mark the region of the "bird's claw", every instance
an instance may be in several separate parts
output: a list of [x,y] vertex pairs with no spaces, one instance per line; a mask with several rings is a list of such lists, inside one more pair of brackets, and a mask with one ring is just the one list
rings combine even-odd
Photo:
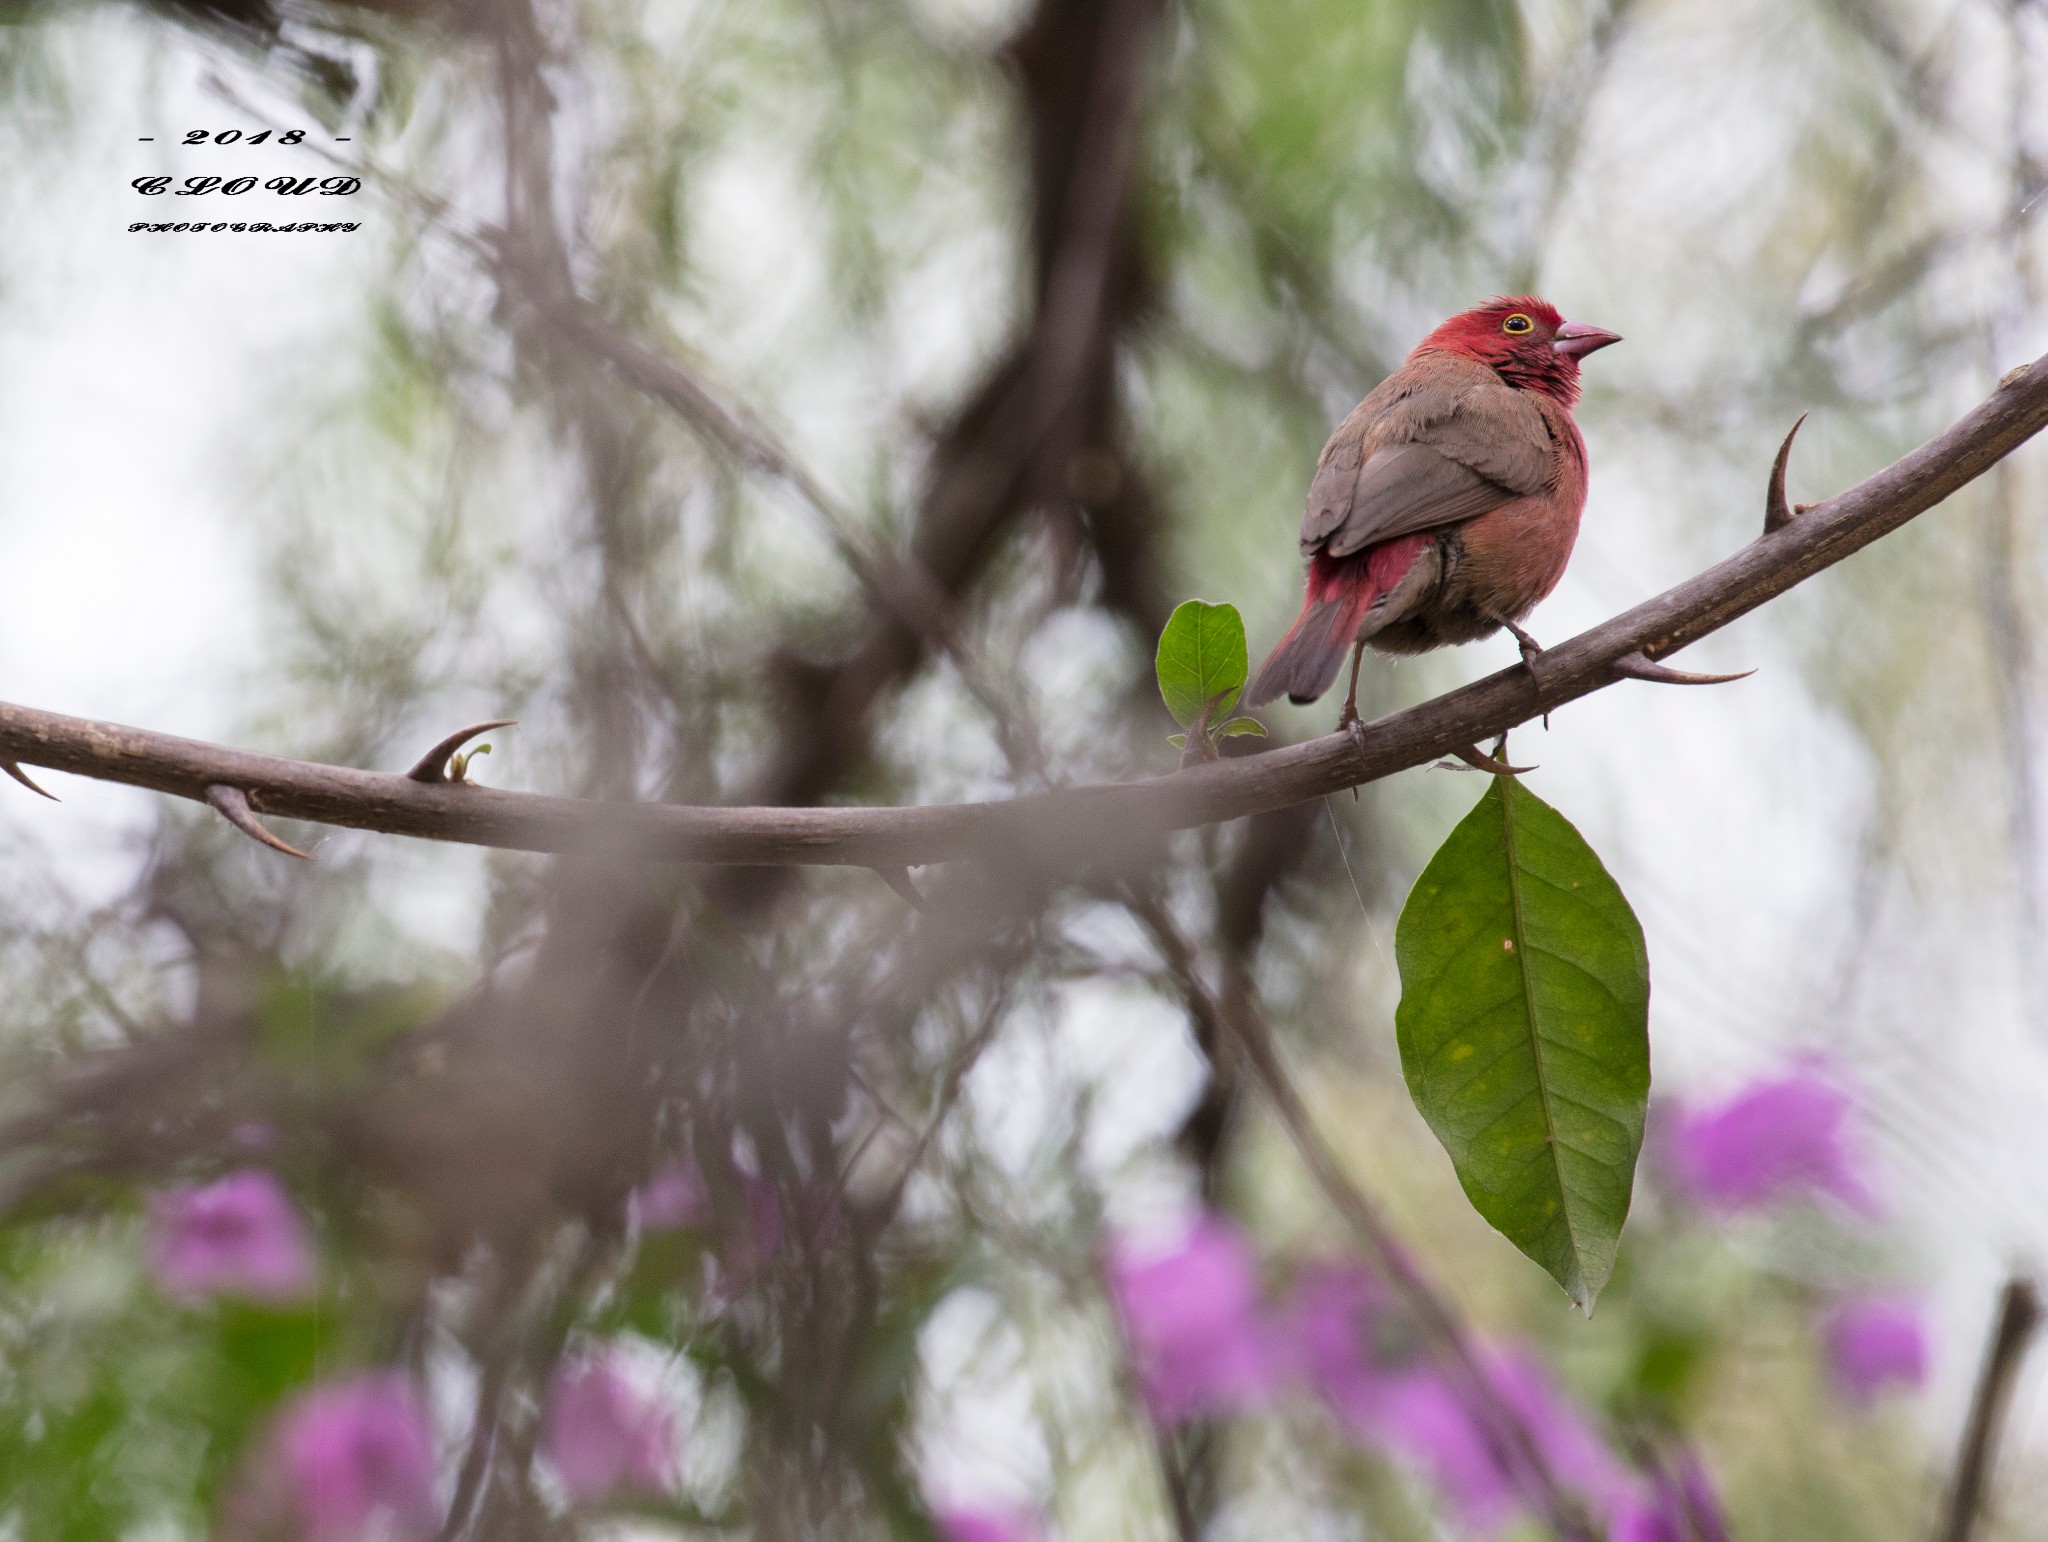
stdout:
[[[1340,714],[1338,732],[1349,734],[1362,756],[1366,750],[1364,727],[1364,721],[1356,710],[1354,703],[1348,701]],[[1350,789],[1354,802],[1360,801],[1359,787],[1354,783]]]
[[[1518,639],[1521,655],[1522,668],[1533,686],[1541,690],[1543,681],[1536,662],[1543,650],[1530,639]],[[1545,709],[1542,720],[1544,728],[1548,730],[1548,713]]]
[[[1544,651],[1543,647],[1530,633],[1515,622],[1503,617],[1499,623],[1515,638],[1521,657],[1522,668],[1532,684],[1540,691],[1543,681],[1536,662]],[[1543,726],[1548,729],[1548,714],[1546,709],[1543,714]]]
[[1517,644],[1523,667],[1533,683],[1541,685],[1536,661],[1544,652],[1543,646],[1525,629],[1512,620],[1500,616],[1497,623],[1513,636]]

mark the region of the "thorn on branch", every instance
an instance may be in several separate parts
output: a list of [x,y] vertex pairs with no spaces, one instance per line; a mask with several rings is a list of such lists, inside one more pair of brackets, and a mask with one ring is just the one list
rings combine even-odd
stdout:
[[1679,670],[1654,662],[1638,649],[1613,660],[1609,667],[1617,677],[1671,685],[1708,685],[1733,682],[1755,674],[1755,669],[1723,674],[1696,673]]
[[876,866],[872,870],[899,896],[914,909],[920,912],[929,913],[931,907],[916,887],[907,868],[900,866]]
[[1483,752],[1475,747],[1468,746],[1451,750],[1451,754],[1458,760],[1475,769],[1502,776],[1517,776],[1539,768],[1535,766],[1518,767]]
[[466,764],[455,768],[457,772],[452,778],[447,774],[451,760],[463,745],[478,735],[497,728],[515,726],[517,720],[493,720],[467,727],[450,734],[434,746],[406,773],[409,779],[426,784],[461,783],[466,781]]
[[31,791],[52,801],[61,801],[34,782],[19,765],[11,761],[0,761],[0,771]]
[[1795,437],[1808,414],[1802,413],[1789,430],[1778,451],[1769,477],[1764,526],[1765,535],[1781,529],[1808,506],[1800,505],[1796,510],[1788,505],[1785,484],[1790,451]]
[[316,860],[313,856],[286,843],[267,830],[255,816],[247,796],[240,788],[216,782],[206,789],[206,801],[233,826],[259,843],[284,854],[307,861]]

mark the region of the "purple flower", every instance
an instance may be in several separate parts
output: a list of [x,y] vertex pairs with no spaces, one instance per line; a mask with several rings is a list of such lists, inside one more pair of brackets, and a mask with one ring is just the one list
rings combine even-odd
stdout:
[[1607,1534],[1607,1542],[1694,1542],[1685,1527],[1683,1514],[1675,1516],[1663,1504],[1636,1502],[1626,1507],[1613,1518]]
[[273,1461],[302,1542],[407,1542],[432,1537],[439,1525],[432,1437],[410,1382],[399,1373],[374,1373],[308,1390],[281,1415],[273,1440]]
[[933,1513],[935,1527],[942,1542],[1035,1542],[1041,1534],[1036,1524],[1022,1513],[979,1509],[944,1509]]
[[1568,1487],[1588,1498],[1603,1515],[1616,1511],[1638,1487],[1632,1474],[1619,1460],[1581,1412],[1556,1387],[1538,1362],[1517,1352],[1490,1356],[1490,1374],[1503,1401],[1527,1424],[1554,1473]]
[[176,1297],[197,1298],[212,1295],[235,1295],[276,1303],[302,1298],[315,1284],[314,1258],[306,1232],[284,1189],[270,1173],[254,1168],[242,1170],[205,1187],[173,1189],[155,1196],[151,1204],[151,1267],[162,1289]]
[[709,1196],[701,1171],[694,1162],[678,1162],[663,1168],[628,1196],[627,1207],[629,1224],[639,1231],[660,1231],[707,1224],[712,1216]]
[[[1487,1427],[1456,1388],[1432,1368],[1412,1374],[1394,1390],[1383,1416],[1386,1443],[1405,1452],[1433,1478],[1457,1512],[1477,1528],[1493,1528],[1528,1497],[1489,1439]],[[1519,1355],[1491,1356],[1488,1372],[1498,1399],[1516,1416],[1561,1484],[1592,1501],[1601,1514],[1617,1508],[1632,1491],[1627,1474],[1533,1362]]]
[[1717,1497],[1697,1460],[1689,1452],[1681,1454],[1674,1471],[1658,1470],[1650,1498],[1631,1500],[1617,1511],[1610,1525],[1609,1542],[1728,1542],[1728,1534]]
[[1762,1208],[1784,1199],[1824,1193],[1867,1215],[1876,1209],[1873,1193],[1853,1163],[1844,1137],[1852,1103],[1846,1094],[1811,1067],[1779,1079],[1759,1081],[1717,1106],[1681,1113],[1675,1140],[1676,1165],[1681,1182],[1699,1200],[1721,1211],[1734,1212]]
[[[1402,1350],[1397,1310],[1375,1278],[1351,1264],[1317,1264],[1300,1270],[1281,1321],[1291,1370],[1315,1390],[1338,1421],[1360,1441],[1403,1457],[1431,1481],[1464,1526],[1480,1532],[1494,1530],[1534,1503],[1522,1465],[1511,1450],[1505,1458],[1465,1386],[1435,1363],[1395,1360]],[[1690,1530],[1669,1537],[1660,1529],[1674,1516],[1684,1519],[1683,1498],[1659,1499],[1613,1452],[1531,1356],[1516,1351],[1488,1351],[1483,1360],[1495,1400],[1534,1443],[1554,1477],[1608,1523],[1613,1542],[1698,1542]],[[1705,1496],[1703,1514],[1718,1514],[1695,1468],[1685,1478]]]
[[1260,1313],[1256,1271],[1246,1242],[1234,1228],[1205,1215],[1172,1248],[1156,1253],[1113,1248],[1108,1281],[1130,1342],[1144,1400],[1155,1421],[1166,1427],[1199,1416],[1247,1406],[1270,1388],[1275,1367],[1271,1334]]
[[1341,1420],[1357,1429],[1371,1426],[1387,1391],[1387,1374],[1375,1363],[1374,1342],[1388,1302],[1377,1280],[1364,1269],[1344,1262],[1308,1264],[1297,1273],[1281,1325],[1291,1367]]
[[1845,1302],[1834,1311],[1824,1330],[1829,1365],[1838,1388],[1853,1401],[1869,1403],[1891,1384],[1916,1388],[1925,1384],[1930,1356],[1927,1338],[1918,1306],[1900,1300],[1872,1298]]
[[[773,1182],[733,1168],[745,1216],[741,1225],[724,1224],[717,1244],[718,1294],[729,1297],[737,1295],[777,1252],[785,1236],[782,1207]],[[627,1205],[628,1224],[643,1232],[668,1230],[685,1226],[703,1228],[719,1226],[721,1220],[701,1168],[694,1160],[668,1165],[629,1195]]]
[[669,1411],[628,1381],[615,1351],[605,1350],[559,1368],[551,1386],[543,1423],[542,1446],[553,1469],[573,1500],[596,1502],[623,1488],[652,1493],[665,1492],[673,1481],[676,1431]]
[[1425,1473],[1464,1521],[1480,1530],[1497,1526],[1515,1506],[1515,1488],[1462,1397],[1433,1369],[1421,1369],[1390,1380],[1368,1423],[1353,1426],[1355,1432],[1408,1458]]
[[784,1237],[784,1219],[776,1188],[772,1182],[742,1172],[739,1176],[747,1217],[747,1229],[722,1253],[722,1260],[741,1281],[755,1273],[768,1262],[779,1249]]
[[[1319,1387],[1336,1416],[1359,1438],[1407,1458],[1428,1477],[1467,1526],[1485,1531],[1499,1526],[1527,1500],[1512,1467],[1505,1464],[1464,1392],[1433,1365],[1375,1372],[1361,1354],[1353,1368],[1320,1378]],[[1528,1433],[1560,1482],[1592,1503],[1600,1514],[1621,1517],[1638,1497],[1639,1485],[1531,1359],[1517,1353],[1489,1355],[1487,1373],[1497,1398]]]

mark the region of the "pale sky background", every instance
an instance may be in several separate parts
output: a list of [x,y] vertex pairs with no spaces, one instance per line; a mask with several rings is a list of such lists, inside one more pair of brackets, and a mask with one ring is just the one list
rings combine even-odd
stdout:
[[[236,688],[260,642],[255,576],[239,490],[251,457],[269,453],[264,397],[295,355],[345,348],[377,242],[372,193],[320,201],[320,219],[360,219],[366,228],[351,234],[128,234],[129,222],[176,220],[182,200],[133,192],[134,177],[193,172],[169,143],[189,127],[228,128],[243,120],[203,86],[208,73],[234,67],[186,48],[154,48],[108,13],[89,26],[60,29],[72,101],[61,161],[36,161],[33,127],[3,180],[8,239],[0,262],[0,580],[0,692],[11,700],[198,737],[227,736],[237,724]],[[87,887],[117,887],[133,867],[116,856],[123,834],[152,819],[149,795],[52,774],[50,786],[66,803],[56,820],[28,819]],[[268,175],[326,173],[310,155],[267,147],[259,168]],[[288,200],[260,189],[237,200],[238,219],[281,221]],[[242,71],[237,88],[258,104],[276,101],[259,77]],[[306,120],[279,106],[286,123]]]

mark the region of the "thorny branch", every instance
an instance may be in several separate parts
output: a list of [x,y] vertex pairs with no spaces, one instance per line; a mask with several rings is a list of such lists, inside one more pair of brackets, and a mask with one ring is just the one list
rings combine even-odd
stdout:
[[256,813],[472,844],[563,853],[629,853],[656,860],[754,865],[837,864],[900,867],[983,857],[1056,868],[1141,851],[1168,832],[1280,809],[1433,761],[1628,677],[1660,674],[1657,660],[1719,629],[1903,525],[1976,478],[2048,424],[2048,357],[2007,373],[1989,398],[1946,431],[1849,490],[1823,501],[1702,574],[1520,665],[1396,714],[1292,747],[1133,783],[1097,785],[986,803],[893,808],[723,808],[595,802],[464,786],[429,786],[398,775],[294,761],[0,703],[0,764],[22,763],[203,800],[216,785],[240,790]]

